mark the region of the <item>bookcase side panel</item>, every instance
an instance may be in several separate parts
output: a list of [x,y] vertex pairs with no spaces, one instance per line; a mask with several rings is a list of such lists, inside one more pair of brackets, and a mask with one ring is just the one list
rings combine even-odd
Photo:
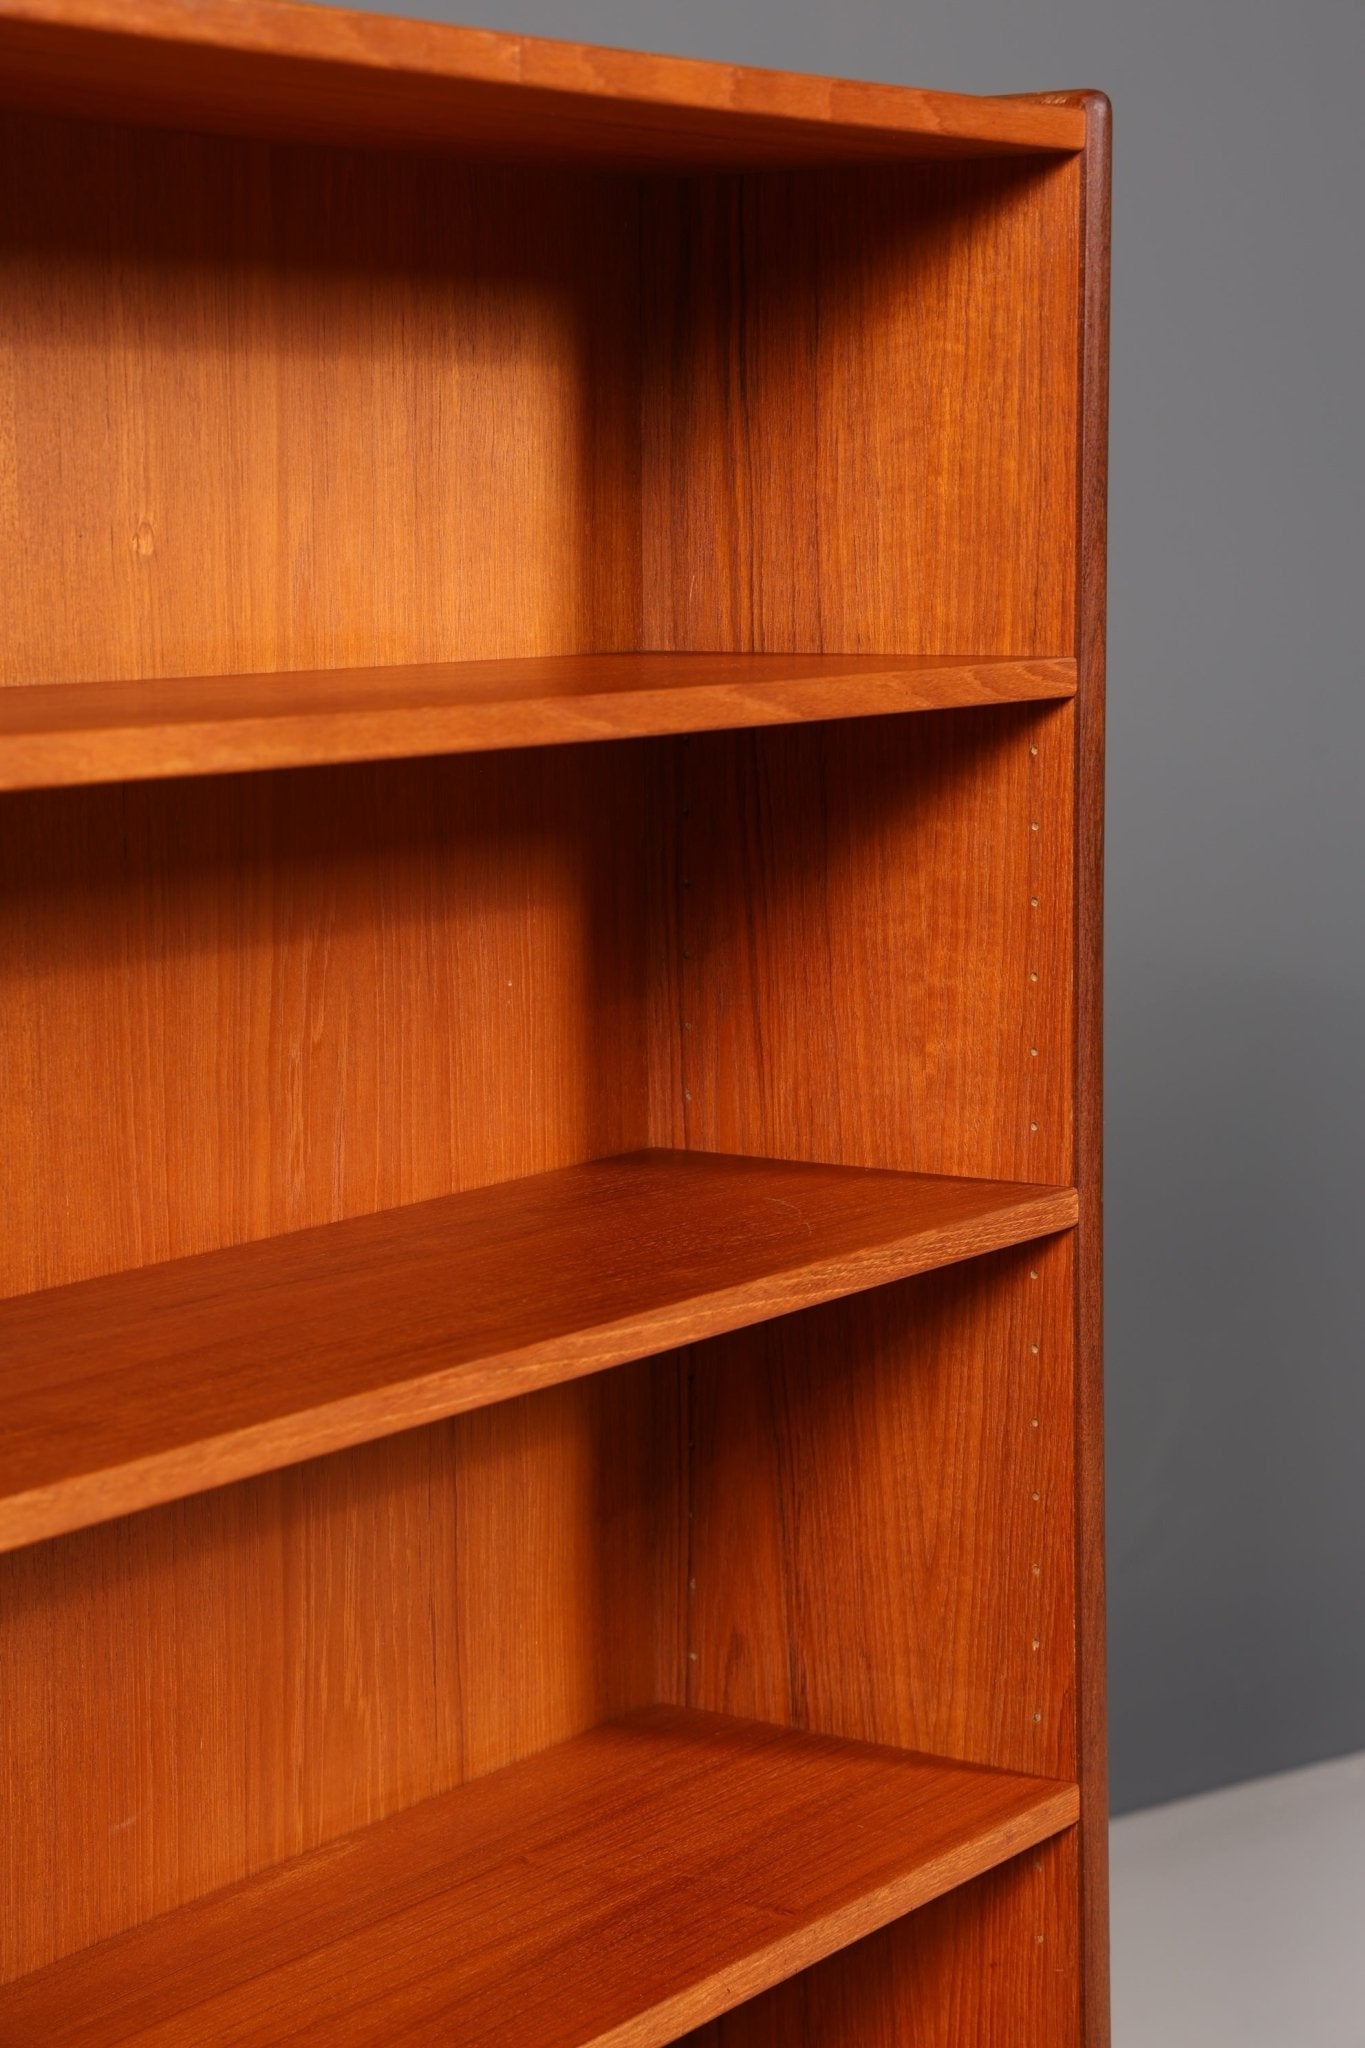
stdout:
[[672,756],[671,914],[656,930],[660,961],[650,978],[659,996],[650,1115],[657,1142],[724,1151],[1067,1185],[1073,1169],[1073,728],[1070,705],[841,722],[798,730],[701,736],[678,744]]
[[[696,1347],[688,1380],[687,1696],[689,1703],[1069,1780],[1077,1774],[1075,1412],[1072,1234],[1065,1234]],[[1080,1894],[1074,1837],[985,1881],[729,2017],[694,2048],[1045,2048],[1078,2048]]]
[[1068,95],[1086,114],[1086,146],[1082,160],[1080,284],[1081,369],[1079,419],[1080,465],[1077,528],[1077,805],[1076,868],[1077,1146],[1075,1177],[1081,1204],[1077,1240],[1077,1403],[1078,1673],[1082,1807],[1080,1968],[1085,2048],[1110,2048],[1110,2018],[1103,1369],[1103,909],[1111,175],[1111,108],[1103,93]]
[[730,651],[1070,654],[1074,641],[1077,164],[1037,160],[859,171],[800,172],[664,181],[646,191],[644,309],[644,644]]
[[1065,1780],[1076,1775],[1074,1448],[1071,1322],[1072,1236],[1068,1233],[716,1340],[690,1354],[688,1704]]
[[[1020,652],[1077,645],[1082,168],[936,174],[916,188],[888,183],[833,230],[832,201],[775,180],[690,196],[690,242],[646,284],[646,620],[715,645],[980,645]],[[1096,767],[1073,706],[690,740],[675,747],[674,921],[661,940],[667,1009],[652,1077],[651,1127],[675,1144],[1066,1183],[1076,1175],[1078,998],[1078,817]],[[1077,1616],[1088,1541],[1078,1408],[1077,1242],[1070,1235],[698,1348],[689,1380],[688,1698],[697,1703],[1065,1778],[1082,1758]],[[1001,2048],[1079,2048],[1084,1900],[1077,1840],[1070,1837],[719,2022],[694,2048]],[[693,349],[654,357],[656,306],[675,291],[701,310]],[[685,504],[673,486],[687,465],[704,486]]]

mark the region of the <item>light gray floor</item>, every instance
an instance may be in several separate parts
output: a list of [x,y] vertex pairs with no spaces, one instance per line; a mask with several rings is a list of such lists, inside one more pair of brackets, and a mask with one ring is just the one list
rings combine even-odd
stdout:
[[1114,2048],[1365,2048],[1365,1753],[1123,1817],[1112,1825]]

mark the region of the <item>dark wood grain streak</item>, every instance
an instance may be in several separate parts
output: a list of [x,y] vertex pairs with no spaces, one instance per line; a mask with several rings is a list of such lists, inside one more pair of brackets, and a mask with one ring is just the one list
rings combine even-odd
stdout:
[[785,1732],[734,1719],[654,1707],[226,1892],[0,1991],[0,2039],[84,2048],[176,2048],[230,2039],[239,2048],[452,2039],[472,2048],[651,2048],[1070,1826],[1078,1810],[1073,1786]]

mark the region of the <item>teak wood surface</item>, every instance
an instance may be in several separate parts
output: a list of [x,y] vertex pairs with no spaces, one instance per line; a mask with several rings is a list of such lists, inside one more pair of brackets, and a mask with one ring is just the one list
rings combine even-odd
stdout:
[[254,135],[488,155],[636,165],[853,161],[984,152],[1076,151],[1084,140],[1084,121],[1072,107],[857,83],[602,48],[261,0],[4,0],[0,10],[0,91],[9,104]]
[[55,685],[36,691],[0,690],[0,789],[47,787],[544,745],[1069,697],[1074,694],[1074,662],[933,656],[895,658],[616,654],[160,681]]
[[6,1422],[0,1453],[0,1550],[56,1534],[926,1270],[1071,1226],[1077,1213],[1071,1191],[655,1150],[0,1302],[0,1398]]
[[[198,1456],[238,1398],[291,1462],[172,1501],[105,1495],[102,1520],[0,1556],[0,1981],[19,2002],[66,1983],[82,2028],[116,2024],[102,1957],[179,1939],[227,1886],[316,1887],[318,1942],[354,1905],[325,1875],[476,1796],[528,1809],[490,1778],[656,1702],[1003,1770],[1081,1787],[1080,1821],[991,1869],[954,1851],[936,1900],[907,1880],[886,1926],[836,1910],[764,1977],[728,1976],[725,1915],[668,1918],[682,1979],[735,1990],[666,2021],[697,2048],[1105,2048],[1099,1136],[1108,106],[1095,94],[981,100],[740,70],[248,0],[0,0],[0,750],[18,787],[0,798],[3,1296],[14,1329],[90,1301],[86,1377],[30,1390],[58,1485],[130,1456]],[[372,1370],[375,1332],[400,1347],[429,1313],[412,1232],[450,1201],[527,1224],[477,1278],[504,1291],[466,1371],[546,1306],[540,1390],[485,1371],[484,1406],[422,1423]],[[694,1154],[699,1178],[822,1174],[822,1208],[676,1203],[639,1167],[592,1166],[650,1148]],[[365,1241],[374,1265],[314,1273],[316,1354],[302,1376],[285,1359],[313,1312],[279,1279],[274,1365],[226,1367],[280,1260]],[[974,1224],[891,1225],[869,1170],[1018,1185]],[[144,1305],[204,1255],[223,1280],[195,1327],[227,1348],[158,1354]],[[625,1172],[635,1193],[555,1224],[578,1269],[558,1290],[534,1177]],[[332,1450],[287,1428],[350,1358],[369,1440]],[[711,1744],[684,1722],[649,1748],[650,1797],[683,1799],[671,1759]],[[932,1765],[946,1840],[981,1843],[970,1791]],[[404,1955],[378,1937],[338,1996],[402,1978]],[[643,1358],[605,1367],[604,1328],[629,1294]],[[577,1894],[584,1919],[610,1908],[609,1831]],[[713,1817],[745,1778],[719,1750],[706,1766]],[[490,2006],[487,2023],[520,2048],[558,2038]],[[1054,1219],[1018,1244],[1021,1199]],[[780,1871],[798,1889],[820,1875],[816,1853]],[[585,2004],[582,2041],[616,2039]]]
[[652,2048],[1069,1826],[1078,1814],[1074,1787],[712,1716],[657,1707],[602,1727],[550,1752],[74,1958],[0,1994],[0,2039],[61,2041],[65,2048],[161,2048],[213,2041],[262,2048],[283,2040],[321,2044],[457,2039],[463,2048]]
[[1076,1522],[1078,1557],[1077,1651],[1080,1698],[1079,1773],[1083,1784],[1081,1962],[1082,2021],[1086,2043],[1101,2048],[1109,2041],[1109,1942],[1103,1369],[1103,1010],[1104,750],[1107,577],[1107,484],[1111,194],[1111,109],[1103,93],[1067,95],[1086,117],[1081,216],[1079,452],[1076,548],[1078,561],[1076,647],[1080,678],[1076,748],[1076,864],[1074,884],[1078,915],[1073,998],[1077,1019],[1075,1089],[1078,1111],[1075,1169],[1082,1206],[1075,1309],[1078,1347]]

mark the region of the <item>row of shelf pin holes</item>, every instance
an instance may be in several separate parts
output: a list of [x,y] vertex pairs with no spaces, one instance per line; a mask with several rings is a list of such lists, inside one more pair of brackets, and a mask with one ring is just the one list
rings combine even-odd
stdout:
[[[1030,819],[1030,833],[1039,834],[1041,830],[1041,820]],[[1035,1725],[1042,1724],[1043,1710],[1035,1708],[1032,1718]],[[1030,1345],[1030,1354],[1036,1357],[1040,1355],[1040,1343],[1034,1340]],[[1029,978],[1031,985],[1038,985],[1039,977],[1037,969],[1030,969]],[[1040,897],[1032,893],[1029,900],[1031,909],[1040,908]],[[1034,1636],[1031,1640],[1032,1651],[1037,1652],[1041,1650],[1041,1638]],[[1041,1504],[1041,1491],[1035,1488],[1031,1493],[1033,1503]],[[1030,1134],[1037,1134],[1039,1127],[1037,1119],[1030,1119]],[[1029,1045],[1030,1058],[1039,1058],[1039,1046]],[[1039,749],[1036,743],[1031,743],[1029,751],[1032,758],[1038,758]],[[1034,1577],[1041,1577],[1041,1563],[1035,1562],[1032,1567]],[[683,1101],[688,1104],[692,1099],[691,1091],[683,1087]],[[1030,1280],[1037,1282],[1040,1276],[1038,1269],[1030,1269]],[[1040,1429],[1040,1418],[1035,1416],[1031,1420],[1031,1428]],[[692,958],[690,948],[682,948],[682,958]],[[691,807],[686,805],[682,810],[682,817],[689,817]],[[690,877],[683,877],[683,887],[690,887]],[[696,1661],[696,1653],[689,1652],[690,1661]],[[695,1580],[689,1580],[689,1589],[695,1589]],[[1039,1933],[1035,1939],[1041,1943],[1044,1937]],[[689,1023],[684,1023],[684,1030],[692,1028]]]
[[[1042,1871],[1045,1867],[1045,1857],[1039,1852],[1033,1857],[1035,1870]],[[1040,1946],[1045,1944],[1045,1931],[1035,1930],[1034,1945]],[[1040,1356],[1040,1341],[1030,1341],[1030,1352],[1031,1356]],[[1035,1635],[1031,1640],[1031,1647],[1034,1653],[1041,1651],[1041,1638]],[[1030,1268],[1029,1277],[1031,1282],[1038,1282],[1041,1278],[1039,1268]],[[1030,1420],[1030,1428],[1040,1430],[1042,1418],[1033,1415]],[[1034,1708],[1033,1721],[1036,1727],[1043,1719],[1042,1709]],[[1035,1577],[1041,1577],[1041,1562],[1034,1562],[1032,1572]],[[1034,1489],[1031,1498],[1036,1503],[1040,1503],[1041,1491]],[[1035,746],[1031,750],[1035,755],[1037,751]],[[1037,1056],[1035,1047],[1032,1055]]]
[[[1040,1357],[1040,1340],[1030,1340],[1029,1350],[1032,1357]],[[1041,1637],[1036,1635],[1031,1638],[1031,1648],[1034,1653],[1041,1651]],[[1041,1430],[1041,1416],[1035,1415],[1030,1418],[1030,1427],[1034,1430]],[[1029,1274],[1030,1282],[1037,1283],[1040,1279],[1040,1269],[1030,1267]],[[1041,1708],[1035,1708],[1032,1715],[1034,1725],[1041,1724],[1043,1717]],[[1041,1578],[1041,1562],[1034,1562],[1031,1568],[1034,1578]],[[1041,1489],[1032,1489],[1031,1498],[1035,1504],[1041,1504]]]
[[[1030,818],[1030,830],[1032,835],[1039,835],[1041,831],[1041,821],[1037,818]],[[1039,747],[1036,741],[1029,743],[1030,760],[1039,759]],[[1030,968],[1029,973],[1029,984],[1036,987],[1039,982],[1039,975],[1036,968]],[[1029,899],[1030,907],[1036,911],[1040,906],[1040,896],[1032,892]],[[1039,1047],[1035,1044],[1029,1044],[1029,1057],[1036,1060],[1039,1056]],[[1039,1128],[1037,1119],[1031,1119],[1029,1123],[1030,1135],[1037,1135]]]
[[[1035,840],[1041,836],[1041,820],[1037,817],[1030,817],[1030,834]],[[1029,907],[1036,912],[1040,907],[1040,898],[1035,885],[1029,896]],[[1029,967],[1029,982],[1031,987],[1039,986],[1039,973],[1037,967]],[[1029,744],[1030,761],[1037,761],[1039,757],[1039,744],[1032,740]],[[1040,1127],[1037,1117],[1029,1117],[1029,1131],[1031,1136],[1036,1136]],[[1029,1058],[1036,1060],[1040,1055],[1040,1049],[1037,1043],[1029,1043]],[[1040,1354],[1040,1342],[1034,1339],[1030,1344],[1030,1356],[1037,1358]],[[1032,1717],[1034,1725],[1039,1726],[1043,1719],[1042,1708],[1035,1707]],[[1032,1651],[1036,1653],[1041,1650],[1041,1637],[1036,1635],[1031,1638]],[[1032,1564],[1032,1577],[1041,1579],[1041,1562]],[[1041,1504],[1041,1491],[1033,1488],[1030,1495],[1035,1504]],[[1030,1268],[1030,1282],[1039,1281],[1039,1269]],[[1031,1419],[1031,1428],[1040,1430],[1040,1417],[1034,1415]],[[1040,1943],[1044,1938],[1041,1933],[1035,1937]],[[1030,951],[1032,947],[1032,933],[1030,939]]]
[[[1045,1867],[1045,1857],[1040,1853],[1034,1856],[1034,1868],[1040,1871]],[[1032,1717],[1034,1725],[1038,1726],[1044,1720],[1041,1708],[1034,1708]],[[1034,1945],[1040,1946],[1045,1944],[1045,1932],[1037,1929],[1034,1935]],[[1030,1341],[1030,1356],[1040,1356],[1040,1341]],[[1033,1636],[1031,1640],[1032,1651],[1037,1654],[1041,1649],[1041,1637]],[[1029,1280],[1036,1283],[1040,1280],[1040,1269],[1030,1267]],[[1040,1430],[1041,1418],[1035,1415],[1030,1418],[1030,1427],[1034,1430]],[[1032,1575],[1036,1578],[1041,1578],[1041,1562],[1033,1562]],[[1040,1490],[1034,1489],[1030,1495],[1035,1504],[1041,1501]]]

